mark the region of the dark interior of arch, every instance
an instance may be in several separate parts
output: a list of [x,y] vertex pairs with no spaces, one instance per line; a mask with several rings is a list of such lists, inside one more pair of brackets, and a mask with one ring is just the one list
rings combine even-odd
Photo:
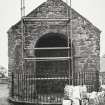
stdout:
[[[62,61],[59,60],[55,61],[42,61],[38,62],[37,60],[36,65],[36,76],[39,78],[43,77],[44,78],[52,78],[56,77],[54,78],[61,77],[67,77],[68,75],[68,61],[66,60]],[[37,92],[41,94],[63,94],[64,88],[66,83],[68,83],[68,81],[62,80],[63,81],[59,80],[44,80],[42,81],[38,81],[37,84]],[[39,48],[42,47],[67,47],[67,39],[64,35],[57,33],[50,33],[48,34],[47,34],[41,37],[37,42],[35,47]],[[65,49],[61,50],[36,50],[35,52],[35,56],[38,57],[67,57],[68,55],[67,50],[63,50]]]
[[[49,47],[67,47],[68,43],[67,45],[67,40],[66,36],[62,35],[64,34],[54,33],[49,33],[47,34],[42,36],[37,42],[35,47],[38,48],[39,48],[43,47],[41,48],[46,47],[46,48]],[[39,50],[41,51],[38,50],[36,51],[35,52],[35,56],[38,57],[55,57],[53,56],[57,57],[55,56],[61,56],[62,57],[67,56],[67,50]]]
[[57,33],[49,33],[41,37],[38,41],[36,45],[36,47],[67,47],[67,39],[64,35]]

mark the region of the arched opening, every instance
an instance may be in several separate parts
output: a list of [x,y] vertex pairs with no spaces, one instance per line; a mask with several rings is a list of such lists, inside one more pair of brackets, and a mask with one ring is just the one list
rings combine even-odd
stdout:
[[[40,51],[39,49],[35,51],[35,56],[38,58],[42,57],[53,58],[58,58],[56,59],[51,60],[51,59],[43,61],[36,61],[36,77],[39,78],[63,78],[68,77],[69,73],[68,67],[69,63],[68,65],[68,59],[59,59],[59,57],[68,57],[68,50],[69,50],[71,49],[66,49],[66,48],[68,45],[67,41],[67,37],[65,35],[57,33],[49,33],[45,35],[40,38],[37,42],[35,47],[38,48],[40,48]],[[59,80],[51,79],[47,79],[45,80],[39,80],[36,85],[37,89],[37,92],[40,94],[61,94],[65,93],[63,91],[66,83],[68,83],[68,80],[60,79],[62,80],[58,79]],[[47,49],[50,48],[55,48],[56,46],[56,49]],[[61,47],[65,49],[60,49],[58,48],[62,48]],[[41,49],[41,48],[46,48],[42,50]]]
[[66,36],[62,35],[64,34],[54,33],[49,33],[43,36],[37,41],[36,46],[37,47],[67,47],[67,40]]

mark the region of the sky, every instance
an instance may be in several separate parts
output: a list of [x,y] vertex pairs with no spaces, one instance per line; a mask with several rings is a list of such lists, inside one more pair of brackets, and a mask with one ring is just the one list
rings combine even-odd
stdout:
[[[10,27],[19,21],[21,17],[21,13],[20,9],[21,5],[19,4],[21,4],[20,0],[0,0],[0,65],[4,66],[4,67],[8,68],[8,41],[7,32]],[[104,13],[105,7],[105,0],[71,0],[72,2],[72,8],[73,8],[83,16],[86,18],[96,26],[102,31],[100,37],[100,54],[101,56],[105,54],[105,11]],[[26,14],[27,14],[37,7],[39,5],[45,1],[47,0],[25,0],[25,2],[26,10],[25,8]],[[69,3],[70,0],[68,0]],[[62,0],[65,1],[67,0]]]

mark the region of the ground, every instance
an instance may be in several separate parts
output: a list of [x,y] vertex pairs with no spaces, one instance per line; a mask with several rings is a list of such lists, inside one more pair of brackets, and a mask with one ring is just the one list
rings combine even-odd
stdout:
[[0,84],[0,105],[8,105],[7,99],[9,90],[8,88],[8,84]]

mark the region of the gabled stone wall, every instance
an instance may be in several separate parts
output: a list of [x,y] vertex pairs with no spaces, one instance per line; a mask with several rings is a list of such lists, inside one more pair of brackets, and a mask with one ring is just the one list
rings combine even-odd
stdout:
[[[84,71],[91,71],[89,72],[95,71],[99,71],[100,69],[100,56],[99,58],[100,52],[100,30],[97,28],[91,23],[86,19],[83,17],[73,9],[72,10],[72,37],[74,49],[74,70],[75,72]],[[70,21],[63,21],[49,22],[47,21],[39,22],[27,21],[29,22],[25,22],[25,46],[26,48],[31,47],[29,48],[34,48],[38,40],[39,39],[44,35],[48,33],[59,33],[65,35],[67,38],[67,33],[66,29],[67,29],[66,25],[68,25],[68,30],[69,34],[71,30],[70,27]],[[26,62],[28,63],[25,63],[29,65],[27,70],[21,71],[22,65],[22,59],[21,42],[22,37],[21,36],[21,23],[19,22],[11,28],[8,32],[9,59],[9,71],[11,74],[11,71],[16,72],[30,72],[34,72],[33,68],[32,67],[33,63],[31,62],[32,63]],[[48,0],[48,1],[44,3],[34,10],[28,15],[28,17],[45,18],[65,18],[70,15],[71,15],[70,12],[67,12],[71,9],[63,1],[59,0]],[[27,57],[35,57],[34,52],[34,50],[24,50],[24,56]],[[92,77],[95,79],[97,79],[97,77]]]

